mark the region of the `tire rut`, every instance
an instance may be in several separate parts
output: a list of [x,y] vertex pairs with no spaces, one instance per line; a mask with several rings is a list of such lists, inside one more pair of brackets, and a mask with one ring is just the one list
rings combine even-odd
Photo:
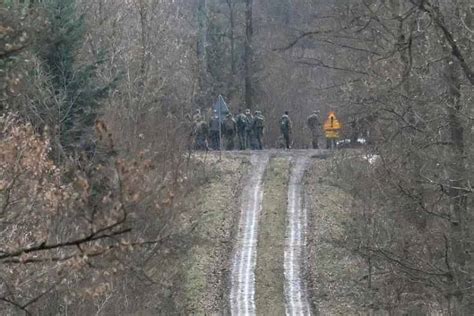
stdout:
[[262,208],[263,192],[263,187],[262,183],[264,173],[269,160],[269,155],[266,153],[256,153],[251,155],[251,162],[253,166],[251,176],[247,185],[243,190],[242,197],[241,215],[235,253],[233,261],[231,276],[231,292],[230,299],[232,315],[256,315],[255,298],[255,271],[257,252],[257,247],[259,216]]
[[285,288],[286,310],[286,315],[311,315],[311,310],[308,299],[306,285],[304,280],[303,265],[307,226],[307,211],[304,206],[302,184],[304,174],[308,161],[308,157],[298,157],[294,159],[294,164],[291,173],[288,191],[288,222],[285,241],[284,262]]

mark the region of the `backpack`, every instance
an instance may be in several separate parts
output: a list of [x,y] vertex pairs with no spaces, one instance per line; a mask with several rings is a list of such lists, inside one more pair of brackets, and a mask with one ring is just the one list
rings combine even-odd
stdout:
[[290,131],[289,130],[289,118],[287,116],[283,116],[280,121],[280,127],[281,131],[286,132]]
[[235,121],[232,119],[225,119],[223,125],[224,128],[223,129],[225,133],[229,133],[230,134],[234,132],[235,125]]
[[245,115],[243,114],[239,114],[237,117],[237,128],[240,130],[246,129],[245,128],[247,124],[247,119]]
[[198,134],[203,136],[207,136],[209,133],[209,128],[208,124],[204,121],[200,121],[202,122],[198,123]]
[[219,118],[216,117],[212,119],[211,120],[209,124],[209,127],[211,131],[215,132],[219,131],[220,127],[220,122]]
[[316,115],[312,115],[308,117],[307,123],[310,129],[314,129],[318,128],[321,124],[318,116]]
[[256,116],[254,120],[254,126],[257,128],[263,128],[264,126],[264,118],[261,116]]

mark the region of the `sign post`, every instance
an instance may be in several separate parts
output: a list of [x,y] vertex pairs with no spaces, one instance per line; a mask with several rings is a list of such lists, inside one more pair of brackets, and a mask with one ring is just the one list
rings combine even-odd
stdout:
[[221,111],[221,107],[219,107],[219,151],[220,149],[219,157],[220,161],[222,158],[222,123],[220,119],[222,110]]
[[340,130],[342,129],[342,125],[338,120],[335,114],[335,112],[330,112],[327,119],[324,123],[323,127],[325,132],[325,136],[327,140],[327,147],[333,149],[334,149],[335,141],[336,139],[340,138]]
[[221,159],[222,155],[222,124],[225,117],[230,111],[228,106],[221,95],[219,95],[217,100],[213,107],[213,113],[217,114],[219,123],[219,151],[220,151],[219,155],[219,159]]

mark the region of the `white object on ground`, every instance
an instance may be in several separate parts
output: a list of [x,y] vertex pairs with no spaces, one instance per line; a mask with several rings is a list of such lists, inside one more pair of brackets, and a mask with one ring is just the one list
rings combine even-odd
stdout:
[[380,158],[380,156],[378,155],[370,154],[366,154],[368,155],[363,155],[363,159],[368,161],[371,165],[375,164]]

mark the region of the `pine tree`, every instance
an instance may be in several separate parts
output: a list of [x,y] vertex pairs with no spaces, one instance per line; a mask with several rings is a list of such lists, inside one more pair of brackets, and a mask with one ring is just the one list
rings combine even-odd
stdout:
[[50,78],[56,94],[61,96],[62,103],[60,112],[59,137],[62,149],[69,152],[80,147],[84,149],[91,149],[90,142],[94,124],[99,113],[100,102],[108,93],[114,82],[104,85],[99,83],[97,76],[98,67],[104,62],[104,54],[98,59],[87,64],[79,63],[78,58],[78,52],[82,45],[85,32],[84,17],[77,14],[76,0],[46,0],[42,5],[46,10],[50,24],[49,29],[45,42],[40,44],[39,55]]

